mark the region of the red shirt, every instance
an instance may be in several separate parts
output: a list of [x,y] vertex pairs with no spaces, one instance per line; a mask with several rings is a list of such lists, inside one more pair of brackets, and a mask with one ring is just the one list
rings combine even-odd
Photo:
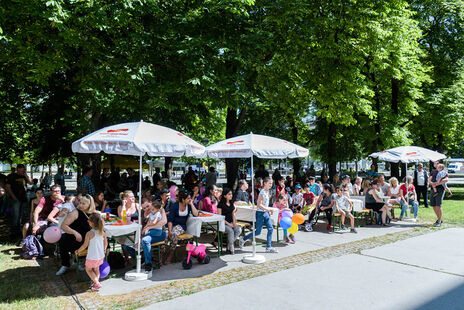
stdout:
[[286,192],[285,187],[280,187],[282,186],[278,185],[276,187],[276,201],[277,201],[280,194],[281,194],[285,196],[286,196]]
[[217,214],[217,203],[212,203],[210,197],[205,197],[202,202],[202,205],[201,210],[203,211],[212,213]]
[[[404,191],[403,192],[403,195],[407,196],[406,195],[408,190],[406,184],[404,184],[400,186],[400,190]],[[411,185],[410,189],[409,187],[409,192],[414,192],[415,188],[414,185]]]
[[308,205],[312,204],[315,196],[316,195],[312,192],[308,192],[310,193],[305,193],[303,194],[303,198],[305,201],[307,205]]
[[56,206],[63,203],[61,200],[54,200],[49,196],[42,198],[36,208],[42,208],[42,209],[39,214],[39,220],[46,220],[53,209]]

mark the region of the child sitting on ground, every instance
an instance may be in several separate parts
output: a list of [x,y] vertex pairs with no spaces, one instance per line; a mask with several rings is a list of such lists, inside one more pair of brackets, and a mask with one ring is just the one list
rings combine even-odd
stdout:
[[[279,224],[282,217],[282,212],[286,210],[291,211],[288,205],[286,196],[282,194],[280,194],[277,199],[278,200],[274,203],[273,207],[279,209],[279,213],[278,220]],[[284,237],[286,243],[290,242],[295,243],[295,239],[293,234],[290,234],[290,237],[287,236],[288,232],[287,233],[287,229],[283,229]]]
[[[435,184],[439,182],[443,179],[448,176],[448,174],[446,170],[444,168],[446,167],[442,164],[439,164],[437,167],[438,172],[437,177],[437,181],[436,183],[432,183],[432,188],[434,192],[434,196],[438,195],[436,187],[437,185]],[[450,197],[452,196],[452,192],[451,191],[447,185],[447,183],[441,184],[448,193],[448,197]]]
[[89,224],[92,229],[86,233],[85,240],[83,244],[75,253],[77,255],[86,249],[88,249],[85,265],[86,272],[93,283],[90,289],[93,291],[98,291],[102,286],[99,281],[100,274],[99,267],[103,262],[105,255],[105,250],[108,246],[106,236],[103,230],[104,225],[100,213],[94,213],[89,216],[88,221]]
[[342,186],[337,186],[335,199],[337,212],[341,214],[341,221],[342,225],[340,229],[345,230],[346,228],[344,224],[346,215],[350,218],[351,230],[349,230],[353,233],[357,233],[356,229],[354,227],[354,217],[351,213],[352,209],[352,203],[343,193]]

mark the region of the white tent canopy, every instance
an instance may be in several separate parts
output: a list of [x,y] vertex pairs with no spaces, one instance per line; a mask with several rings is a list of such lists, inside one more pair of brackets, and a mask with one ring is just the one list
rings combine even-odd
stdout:
[[417,162],[424,162],[441,160],[446,158],[446,155],[422,147],[414,146],[402,146],[370,154],[370,156],[374,158],[378,158],[379,160],[397,163],[400,162],[406,163]]
[[[305,157],[309,155],[308,149],[301,147],[297,145],[281,139],[251,133],[249,134],[230,138],[207,147],[206,151],[209,157],[216,158],[251,158],[251,173],[252,187],[254,190],[253,167],[253,156],[257,156],[258,158],[275,159]],[[251,256],[245,256],[242,262],[255,264],[264,262],[265,260],[264,256],[256,255],[255,228],[254,230],[255,221],[253,221],[253,252]],[[252,203],[254,206],[254,195],[252,195]],[[257,212],[255,208],[253,212]]]
[[124,123],[111,126],[98,130],[76,141],[72,145],[72,151],[78,153],[95,153],[104,152],[108,154],[132,155],[139,156],[147,154],[153,156],[182,157],[180,156],[205,157],[205,147],[179,132],[169,128],[141,121],[140,122]]
[[253,155],[260,158],[271,159],[279,159],[288,158],[307,157],[309,153],[308,149],[301,147],[297,145],[281,139],[250,133],[250,134],[234,137],[209,146],[206,148],[208,156],[214,158],[249,158]]
[[[205,157],[205,147],[179,132],[166,127],[140,121],[141,122],[124,123],[111,126],[98,130],[72,143],[72,151],[76,153],[98,153],[103,152],[108,154],[131,155],[139,156],[139,184],[142,185],[142,157],[146,154],[153,156],[180,157],[180,156]],[[147,274],[141,272],[140,241],[137,244],[137,261],[136,272],[126,272],[126,279],[131,280],[140,280],[147,279]],[[139,198],[141,201],[141,186],[139,186]],[[141,223],[141,212],[138,212],[139,216],[139,223]]]

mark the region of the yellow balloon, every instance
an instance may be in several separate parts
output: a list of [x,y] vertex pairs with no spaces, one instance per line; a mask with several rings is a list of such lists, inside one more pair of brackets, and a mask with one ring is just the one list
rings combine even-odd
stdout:
[[292,223],[292,225],[288,230],[289,233],[291,234],[295,234],[298,230],[298,225],[296,223]]

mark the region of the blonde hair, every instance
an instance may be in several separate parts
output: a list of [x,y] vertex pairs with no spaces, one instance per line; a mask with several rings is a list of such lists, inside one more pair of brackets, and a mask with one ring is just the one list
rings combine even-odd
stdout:
[[82,195],[81,199],[80,197],[80,202],[83,202],[90,206],[89,207],[88,211],[86,213],[90,214],[95,213],[96,209],[93,197],[87,194],[86,195]]
[[362,190],[363,189],[369,187],[371,183],[370,180],[366,179],[364,179],[361,185]]
[[358,181],[362,181],[362,178],[360,177],[356,177],[355,181],[355,185]]
[[96,213],[94,213],[89,216],[89,220],[94,226],[94,227],[98,232],[101,236],[103,233],[103,228],[104,226],[103,221],[100,214]]
[[128,197],[130,193],[131,194],[132,194],[134,193],[130,190],[126,190],[123,192],[121,192],[119,196],[121,201],[125,199],[124,198]]
[[389,183],[391,187],[392,186],[392,182],[396,182],[397,186],[399,184],[398,179],[396,177],[392,177],[389,179]]
[[443,168],[445,168],[444,164],[438,164],[437,168],[445,169]]

